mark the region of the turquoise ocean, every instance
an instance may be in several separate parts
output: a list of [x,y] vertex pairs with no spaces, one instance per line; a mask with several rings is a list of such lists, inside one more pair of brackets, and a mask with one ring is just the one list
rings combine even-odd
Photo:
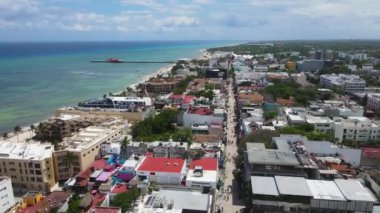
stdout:
[[0,43],[0,133],[13,130],[16,125],[27,126],[45,119],[53,115],[55,109],[64,106],[72,106],[81,101],[93,98],[98,98],[105,94],[122,90],[128,86],[137,82],[147,75],[168,64],[128,64],[90,63],[91,60],[102,60],[113,57],[123,60],[138,61],[170,61],[182,58],[193,58],[200,54],[202,49],[235,44],[239,42],[213,41],[150,41],[148,42],[51,42],[29,43]]

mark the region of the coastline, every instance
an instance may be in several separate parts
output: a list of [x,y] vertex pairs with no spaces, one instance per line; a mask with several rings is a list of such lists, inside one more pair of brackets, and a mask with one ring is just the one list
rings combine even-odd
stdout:
[[[126,86],[125,88],[129,87],[133,89],[134,90],[136,90],[137,86],[147,81],[152,78],[167,74],[171,72],[171,70],[175,64],[176,63],[168,65],[167,65],[158,69],[152,73],[148,74],[139,80],[135,83]],[[31,124],[28,124],[20,125],[22,131],[18,134],[20,138],[26,139],[32,137],[28,137],[28,135],[32,136],[35,134],[31,132],[30,126],[32,125],[36,126],[40,123],[49,120],[49,119],[55,117],[53,116],[49,116],[48,114],[47,118]],[[190,60],[195,59],[202,60],[206,59],[210,59],[211,55],[207,50],[208,49],[199,49],[200,53],[196,56],[192,58],[190,58]],[[13,131],[7,131],[8,137],[5,141],[18,142],[16,141],[15,140],[16,136]],[[126,90],[124,89],[125,90],[118,91],[112,94],[119,94]],[[2,138],[1,137],[0,141],[5,139]],[[54,113],[51,114],[54,115]]]

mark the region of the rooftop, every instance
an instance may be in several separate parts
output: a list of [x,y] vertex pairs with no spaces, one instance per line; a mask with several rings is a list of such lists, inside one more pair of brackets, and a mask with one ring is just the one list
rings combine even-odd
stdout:
[[364,201],[375,202],[377,201],[369,190],[362,185],[358,180],[354,180],[336,179],[334,181],[340,190],[347,200],[358,201]]
[[102,207],[98,206],[94,208],[94,213],[117,213],[121,212],[121,208],[117,207]]
[[278,191],[280,195],[291,195],[302,196],[313,197],[313,195],[310,190],[307,183],[305,178],[301,177],[278,176],[275,176],[275,180],[277,185]]
[[210,170],[217,171],[218,169],[218,162],[216,158],[201,158],[203,159],[193,160],[190,165],[190,169],[194,169],[195,166],[202,166],[202,169],[205,170]]
[[308,180],[310,179],[306,180],[306,181],[312,194],[313,194],[314,199],[333,200],[337,200],[344,201],[346,200],[334,181],[316,180]]
[[188,181],[195,182],[200,183],[198,182],[209,183],[216,183],[218,178],[218,172],[215,170],[204,170],[202,174],[202,176],[194,176],[194,170],[192,169],[190,169],[187,174],[186,179]]
[[363,156],[365,157],[376,158],[380,158],[380,147],[361,147],[361,151]]
[[50,158],[52,155],[53,150],[54,152],[54,147],[50,143],[28,142],[29,143],[23,142],[18,143],[8,142],[3,141],[1,142],[0,143],[0,158],[11,159],[15,159],[36,160],[42,160],[46,158]]
[[186,112],[189,114],[207,115],[212,115],[214,114],[214,110],[206,107],[192,108],[192,107]]
[[291,152],[278,150],[271,149],[268,149],[264,150],[255,150],[247,151],[248,158],[248,162],[251,164],[262,164],[275,165],[279,165],[296,166],[300,164],[297,159],[295,155]]
[[252,176],[251,175],[251,179],[252,193],[255,194],[262,195],[266,195],[279,196],[279,195],[275,181],[274,177],[253,176]]
[[75,151],[82,151],[94,145],[110,135],[111,134],[120,129],[124,126],[121,125],[114,125],[116,126],[104,127],[92,126],[88,127],[77,133],[73,136],[68,138],[65,138],[63,142],[64,147],[66,147],[66,150]]
[[180,173],[182,169],[185,162],[183,159],[177,158],[162,158],[146,157],[136,170],[139,171],[146,171],[159,172]]
[[306,119],[307,123],[314,124],[327,124],[325,123],[329,124],[333,123],[333,119],[332,121],[329,117],[325,117],[311,116],[306,116]]
[[171,190],[161,189],[159,192],[159,196],[166,199],[168,201],[173,201],[173,209],[185,209],[192,210],[207,211],[209,208],[209,195],[207,194],[203,194],[199,191],[177,190]]

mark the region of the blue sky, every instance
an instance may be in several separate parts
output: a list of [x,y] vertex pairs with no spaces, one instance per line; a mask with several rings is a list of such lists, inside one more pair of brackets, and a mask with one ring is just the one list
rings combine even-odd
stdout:
[[31,41],[100,40],[104,41],[109,40],[267,40],[310,39],[355,39],[360,38],[367,39],[380,38],[380,0],[235,0],[231,1],[219,0],[0,0],[0,41]]

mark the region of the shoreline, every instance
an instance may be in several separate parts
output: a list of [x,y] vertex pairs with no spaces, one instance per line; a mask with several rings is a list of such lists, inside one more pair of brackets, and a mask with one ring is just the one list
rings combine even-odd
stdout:
[[[171,72],[171,70],[175,64],[176,63],[168,65],[167,65],[158,69],[151,73],[143,77],[135,83],[127,85],[124,87],[127,88],[129,87],[136,91],[137,86],[147,81],[151,78],[157,77]],[[20,126],[22,130],[19,134],[19,136],[26,133],[31,131],[30,126],[33,125],[37,127],[38,124],[45,121],[49,120],[49,119],[54,117],[54,113],[49,114],[51,115],[47,115],[47,118],[31,124],[27,124],[21,125]],[[192,58],[190,58],[190,60],[195,59],[208,59],[210,56],[210,52],[207,51],[207,49],[200,49],[200,53],[196,56]],[[1,136],[0,141],[11,141],[16,142],[12,139],[16,137],[16,136],[13,131],[6,131],[1,133],[7,133],[9,137],[5,140],[4,139],[1,134]],[[125,89],[124,89],[111,94],[119,94],[127,90]]]

